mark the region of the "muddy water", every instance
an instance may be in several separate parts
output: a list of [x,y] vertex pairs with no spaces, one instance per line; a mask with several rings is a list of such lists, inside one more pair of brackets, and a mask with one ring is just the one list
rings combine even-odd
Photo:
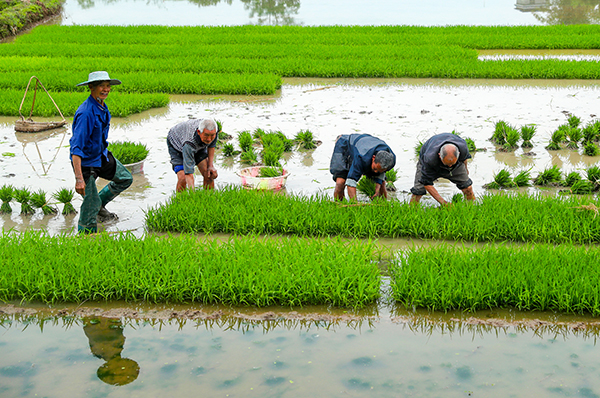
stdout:
[[[0,316],[0,396],[83,396],[104,397],[189,396],[231,397],[373,396],[377,397],[420,396],[452,397],[475,396],[497,397],[596,396],[600,393],[597,338],[599,331],[597,324],[578,322],[577,317],[559,318],[540,313],[537,319],[506,311],[481,313],[483,320],[475,320],[463,314],[434,315],[403,310],[349,313],[321,308],[292,311],[279,309],[262,311],[213,307],[187,306],[187,318],[173,318],[182,314],[184,310],[126,306],[123,310],[113,306],[62,309],[62,317],[37,312]],[[56,315],[59,306],[51,310]]]
[[[309,129],[322,144],[312,151],[296,150],[285,156],[285,167],[291,172],[285,191],[292,195],[332,194],[334,184],[328,170],[335,139],[339,134],[368,133],[382,137],[397,154],[398,190],[392,196],[393,200],[407,201],[414,177],[416,145],[436,133],[457,131],[464,137],[471,137],[482,151],[475,153],[469,167],[476,194],[485,195],[483,185],[492,181],[495,173],[507,167],[515,174],[524,169],[531,169],[532,176],[553,165],[558,165],[564,172],[581,171],[600,162],[600,157],[584,156],[581,151],[565,150],[548,152],[545,148],[553,131],[573,114],[581,118],[583,124],[596,119],[596,105],[600,92],[597,81],[500,81],[478,80],[321,80],[288,79],[278,94],[267,97],[173,97],[170,106],[123,119],[113,118],[109,140],[128,140],[144,143],[151,150],[141,174],[134,174],[134,185],[107,207],[119,215],[119,222],[104,225],[106,231],[131,231],[140,236],[144,234],[144,211],[165,201],[174,193],[175,176],[170,166],[165,141],[168,130],[177,123],[192,117],[213,117],[223,122],[224,130],[236,137],[240,131],[257,129],[280,130],[291,138],[302,129]],[[74,188],[74,179],[69,160],[70,127],[41,133],[19,133],[14,131],[14,118],[1,118],[0,123],[0,183],[52,193],[63,187]],[[40,211],[31,216],[21,216],[19,204],[12,201],[13,214],[0,216],[0,227],[6,230],[46,229],[51,233],[71,232],[77,226],[77,216],[43,216]],[[506,153],[496,150],[489,140],[498,119],[514,125],[537,124],[537,133],[533,140],[534,148]],[[237,171],[243,167],[237,158],[225,158],[218,152],[215,162],[219,173],[217,188],[241,183]],[[439,181],[435,186],[448,200],[459,191],[448,181]],[[432,199],[425,197],[423,204],[436,205]],[[73,204],[78,209],[82,199],[75,197]],[[197,174],[197,185],[201,183]]]

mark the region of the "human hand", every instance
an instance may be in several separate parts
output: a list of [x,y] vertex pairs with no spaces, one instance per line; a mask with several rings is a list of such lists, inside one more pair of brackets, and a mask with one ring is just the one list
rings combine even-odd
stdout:
[[83,179],[84,178],[77,178],[76,181],[75,188],[76,192],[83,196],[85,196],[85,191],[86,185]]

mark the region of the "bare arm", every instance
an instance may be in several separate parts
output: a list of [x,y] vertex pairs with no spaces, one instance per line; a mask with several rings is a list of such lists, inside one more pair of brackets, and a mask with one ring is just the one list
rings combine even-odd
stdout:
[[349,200],[356,200],[357,195],[357,191],[356,187],[347,186],[347,189]]
[[85,197],[85,190],[86,184],[83,177],[81,165],[81,157],[76,155],[72,155],[72,160],[75,177],[76,182],[75,187],[76,192]]
[[425,185],[424,187],[429,194],[438,202],[443,206],[448,204],[441,196],[437,190],[433,185]]

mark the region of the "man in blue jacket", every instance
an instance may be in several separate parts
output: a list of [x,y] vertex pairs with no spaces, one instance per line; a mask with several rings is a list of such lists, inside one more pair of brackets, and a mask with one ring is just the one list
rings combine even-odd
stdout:
[[358,182],[363,175],[373,180],[376,184],[376,189],[374,197],[388,198],[385,183],[385,172],[395,167],[396,157],[390,147],[382,140],[367,134],[340,135],[336,142],[330,164],[330,171],[336,184],[334,192],[334,199],[343,200],[345,188],[347,187],[349,199],[356,199]]
[[427,140],[421,147],[415,178],[414,185],[411,190],[412,196],[410,202],[415,203],[419,202],[422,196],[428,193],[443,206],[448,204],[441,196],[434,186],[434,181],[439,178],[444,178],[449,180],[455,184],[464,194],[467,200],[474,200],[475,198],[472,187],[472,181],[469,177],[469,172],[467,166],[467,159],[471,158],[466,141],[455,134],[449,133],[443,133],[434,136]]
[[[72,125],[73,135],[70,141],[70,155],[76,181],[75,190],[84,197],[80,212],[78,227],[79,233],[97,233],[97,221],[105,221],[117,219],[116,214],[108,212],[104,206],[132,184],[133,180],[131,173],[107,150],[108,144],[107,140],[111,117],[110,111],[104,101],[107,97],[113,85],[120,85],[121,81],[110,78],[106,71],[97,71],[89,74],[88,80],[76,86],[88,85],[91,95],[80,105],[75,114]],[[96,180],[99,177],[110,181],[99,193],[96,187]]]

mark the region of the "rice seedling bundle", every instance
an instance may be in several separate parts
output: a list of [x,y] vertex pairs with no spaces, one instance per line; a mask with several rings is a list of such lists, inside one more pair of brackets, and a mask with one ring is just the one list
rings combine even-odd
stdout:
[[3,254],[0,265],[3,271],[0,277],[0,301],[16,300],[37,301],[47,303],[115,300],[180,303],[193,302],[264,306],[274,305],[295,306],[322,304],[350,307],[361,307],[374,301],[379,297],[380,274],[375,261],[379,256],[373,244],[361,242],[344,242],[338,239],[312,239],[286,238],[260,239],[255,237],[233,238],[226,242],[206,240],[202,243],[194,236],[136,238],[128,233],[117,236],[98,235],[91,239],[74,236],[51,236],[38,232],[18,234],[5,232],[0,238]]
[[570,173],[565,177],[565,181],[564,185],[569,187],[573,186],[573,184],[582,179],[580,174],[578,172],[574,171]]
[[521,127],[521,136],[523,140],[521,147],[526,148],[531,148],[534,146],[532,145],[531,140],[535,134],[537,129],[535,125],[526,125]]
[[301,147],[308,150],[316,148],[316,144],[314,140],[313,133],[309,130],[300,130],[296,135],[294,140],[301,145]]
[[44,215],[49,215],[58,213],[57,209],[49,205],[46,199],[46,193],[41,189],[32,194],[30,201],[33,207],[41,209]]
[[71,189],[63,188],[53,194],[53,197],[58,201],[63,204],[63,209],[62,214],[67,215],[77,213],[73,206],[71,202],[73,198],[75,192]]
[[516,186],[515,182],[513,180],[510,175],[510,173],[507,169],[503,169],[494,175],[494,181],[486,185],[485,187],[490,189],[509,188]]
[[494,133],[490,139],[494,144],[502,146],[506,144],[506,131],[511,128],[506,121],[500,120],[495,123]]
[[569,117],[568,115],[567,121],[568,125],[572,128],[575,129],[579,128],[579,127],[581,123],[581,119],[578,117],[574,115],[570,115]]
[[488,245],[482,248],[441,246],[427,249],[411,249],[403,251],[397,258],[396,265],[390,268],[392,276],[391,284],[393,297],[410,308],[417,307],[446,311],[455,309],[471,311],[485,309],[514,307],[521,310],[556,311],[570,313],[600,315],[600,295],[596,282],[600,276],[597,261],[600,252],[598,247],[584,247],[567,244],[558,246],[539,244],[522,246],[506,245],[494,246]]
[[526,187],[531,185],[531,175],[529,170],[524,170],[520,172],[513,178],[513,182],[519,187]]
[[14,187],[8,184],[4,184],[0,189],[0,200],[2,201],[2,205],[0,207],[0,213],[4,214],[8,214],[12,213],[12,209],[10,203],[13,198],[14,192]]
[[600,207],[598,200],[582,197],[549,197],[518,195],[486,195],[473,202],[468,201],[446,208],[416,206],[396,201],[385,201],[357,206],[347,206],[323,196],[297,197],[278,195],[271,192],[256,192],[234,187],[226,187],[217,191],[182,192],[174,196],[167,202],[146,211],[146,225],[148,230],[163,232],[194,232],[214,233],[219,232],[241,234],[290,234],[304,236],[340,236],[362,238],[391,237],[417,237],[427,239],[447,239],[477,241],[562,242],[585,243],[600,242],[600,225],[595,218],[595,212],[586,210],[591,206]]
[[600,149],[597,144],[596,144],[592,141],[586,141],[583,146],[584,150],[584,154],[588,156],[599,156],[600,154]]
[[283,175],[283,171],[281,167],[264,167],[260,169],[259,176],[265,178],[277,177]]
[[367,177],[363,175],[360,179],[357,185],[357,190],[361,192],[370,198],[374,196],[375,195],[376,187],[376,183],[372,179]]
[[129,141],[116,141],[108,144],[108,149],[113,155],[117,159],[123,164],[127,165],[139,162],[144,160],[148,155],[149,151],[145,145],[141,143],[137,143]]
[[20,213],[24,215],[32,214],[35,212],[31,206],[30,202],[31,196],[31,192],[25,188],[15,189],[14,194],[15,200],[21,205],[21,209]]
[[592,123],[588,123],[582,130],[583,141],[585,142],[596,141],[598,138],[599,134],[598,125],[599,127],[598,121]]
[[571,128],[567,130],[567,135],[569,139],[569,141],[567,147],[571,149],[578,149],[579,147],[578,143],[582,139],[583,135],[581,130],[577,127],[572,127],[571,125]]
[[230,157],[234,156],[236,153],[233,144],[229,143],[225,143],[223,146],[222,150],[223,156]]
[[587,178],[589,181],[595,184],[600,184],[600,167],[596,166],[591,166],[586,170]]
[[251,150],[253,144],[253,140],[252,136],[249,131],[243,131],[238,134],[238,142],[242,152],[246,152]]
[[244,151],[242,152],[240,156],[240,160],[242,163],[251,164],[257,164],[258,162],[258,157],[256,153],[253,149],[253,148],[248,149],[250,150]]
[[571,185],[571,189],[570,189],[573,194],[590,194],[594,191],[594,187],[595,187],[593,183],[587,180],[579,180],[575,182]]
[[397,180],[397,170],[395,169],[390,169],[385,173],[386,179],[386,189],[391,191],[395,191],[396,189],[395,184],[394,184]]
[[518,141],[521,137],[520,131],[512,126],[508,126],[505,130],[505,143],[503,146],[504,150],[509,151],[511,151],[518,147],[517,143]]
[[555,165],[546,169],[537,176],[534,181],[534,185],[548,185],[554,183],[560,183],[562,179],[562,173],[560,169],[557,165]]

